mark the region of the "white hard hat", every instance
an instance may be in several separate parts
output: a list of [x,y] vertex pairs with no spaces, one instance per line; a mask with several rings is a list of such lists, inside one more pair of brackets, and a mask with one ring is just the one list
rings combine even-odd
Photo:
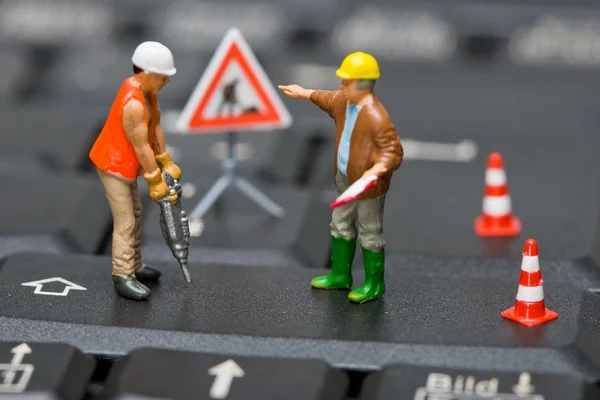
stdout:
[[132,57],[133,64],[147,73],[155,73],[172,76],[176,73],[173,56],[170,50],[161,43],[153,41],[147,41],[140,44],[135,50]]

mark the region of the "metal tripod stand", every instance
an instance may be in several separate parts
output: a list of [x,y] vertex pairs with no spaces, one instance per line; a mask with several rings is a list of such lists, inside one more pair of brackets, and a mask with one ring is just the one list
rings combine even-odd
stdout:
[[278,218],[282,217],[285,213],[284,209],[268,197],[246,179],[240,176],[236,175],[237,165],[238,163],[234,152],[237,133],[231,131],[228,135],[228,156],[222,162],[223,174],[213,185],[205,195],[194,208],[189,217],[190,221],[197,221],[205,214],[230,186],[235,186],[243,193],[271,215]]

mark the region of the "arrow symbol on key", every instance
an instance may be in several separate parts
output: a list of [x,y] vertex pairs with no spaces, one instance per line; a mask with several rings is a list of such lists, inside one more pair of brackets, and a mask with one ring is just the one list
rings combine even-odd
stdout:
[[243,369],[234,361],[230,359],[209,369],[208,372],[211,375],[216,376],[210,391],[209,394],[213,399],[225,399],[228,395],[234,377],[240,378],[245,376]]
[[[20,365],[23,359],[26,354],[31,354],[32,350],[26,343],[23,343],[11,349],[11,352],[14,354],[11,360],[10,365],[12,366],[16,366]],[[4,380],[4,384],[11,384],[16,374],[15,370],[9,370],[5,373]]]
[[13,348],[11,352],[15,354],[11,360],[11,364],[14,365],[20,365],[23,359],[26,354],[30,354],[32,351],[30,347],[25,343],[23,343]]
[[521,373],[518,379],[517,385],[513,385],[513,390],[516,394],[520,396],[530,394],[536,389],[531,384],[531,375],[528,373]]

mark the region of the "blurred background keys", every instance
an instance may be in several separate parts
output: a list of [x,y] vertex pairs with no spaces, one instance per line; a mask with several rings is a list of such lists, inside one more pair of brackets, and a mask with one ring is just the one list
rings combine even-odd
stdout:
[[72,48],[64,49],[53,65],[49,66],[46,71],[46,76],[37,89],[35,95],[31,97],[34,104],[43,104],[49,102],[55,102],[67,109],[83,103],[89,108],[96,106],[106,112],[121,84],[132,72],[131,53],[135,47],[127,48],[121,48],[111,42],[103,42],[98,44],[86,46],[85,48]]
[[[196,134],[184,135],[172,134],[167,137],[167,150],[171,155],[172,161],[186,165],[186,181],[190,176],[209,175],[216,171],[220,173],[222,169],[222,161],[228,157],[229,153],[227,138],[222,135],[208,134]],[[233,148],[238,162],[237,167],[240,174],[252,175],[259,170],[279,170],[280,164],[274,166],[270,159],[275,155],[279,155],[277,140],[284,135],[280,132],[245,132],[238,136],[237,142]],[[170,116],[163,110],[161,116],[164,124],[169,123]]]
[[11,0],[0,2],[0,44],[41,45],[58,46],[85,46],[90,43],[103,40],[109,36],[114,27],[114,14],[106,5],[94,0]]
[[0,398],[21,399],[50,399],[73,400],[81,399],[84,394],[87,382],[91,378],[95,365],[93,358],[84,354],[74,347],[63,344],[4,342],[0,342]]
[[79,170],[90,170],[92,164],[88,156],[91,147],[102,127],[105,116],[106,110],[98,112],[88,109],[63,108],[52,105],[23,108],[0,107],[0,121],[2,121],[2,144],[0,148],[0,156],[21,157],[25,159],[39,159],[43,161],[45,166],[54,169]]
[[93,177],[83,177],[70,174],[57,174],[46,172],[39,174],[32,174],[28,172],[7,171],[0,172],[0,184],[5,190],[5,195],[0,198],[0,257],[19,251],[30,250],[56,252],[68,251],[90,253],[95,253],[109,231],[111,214],[99,180]]
[[367,377],[362,388],[360,400],[395,400],[399,399],[430,400],[488,399],[501,400],[590,400],[600,398],[600,388],[591,381],[586,381],[583,377],[538,373],[531,373],[524,372],[516,373],[474,370],[464,370],[403,365],[388,367]]
[[184,53],[197,54],[203,52],[213,53],[228,29],[234,26],[242,31],[246,39],[254,51],[259,52],[263,50],[273,52],[281,48],[282,37],[285,33],[288,22],[279,1],[268,0],[251,2],[242,0],[231,1],[210,1],[176,0],[161,2],[160,7],[152,7],[147,15],[148,34],[171,49],[176,57]]
[[108,398],[118,397],[122,399],[134,398],[138,399],[149,398],[190,399],[198,400],[219,399],[233,400],[248,399],[326,400],[344,400],[348,383],[346,375],[340,370],[336,370],[324,362],[316,360],[277,359],[229,356],[156,349],[141,349],[131,353],[125,358],[116,363],[107,379],[106,394]]

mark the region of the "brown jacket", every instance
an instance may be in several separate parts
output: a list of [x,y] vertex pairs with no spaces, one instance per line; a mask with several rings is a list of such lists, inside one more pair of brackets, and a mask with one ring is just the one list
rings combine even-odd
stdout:
[[[395,128],[387,112],[375,95],[373,104],[364,106],[359,112],[351,138],[349,157],[347,171],[350,185],[360,178],[362,174],[376,163],[380,163],[385,166],[385,171],[381,173],[375,185],[361,195],[358,199],[365,199],[374,198],[384,194],[388,191],[393,171],[400,167],[403,157],[403,148]],[[341,91],[316,90],[310,95],[310,100],[331,116],[336,126],[336,142],[334,162],[334,178],[337,173],[337,153],[344,127],[346,110],[346,100]]]

